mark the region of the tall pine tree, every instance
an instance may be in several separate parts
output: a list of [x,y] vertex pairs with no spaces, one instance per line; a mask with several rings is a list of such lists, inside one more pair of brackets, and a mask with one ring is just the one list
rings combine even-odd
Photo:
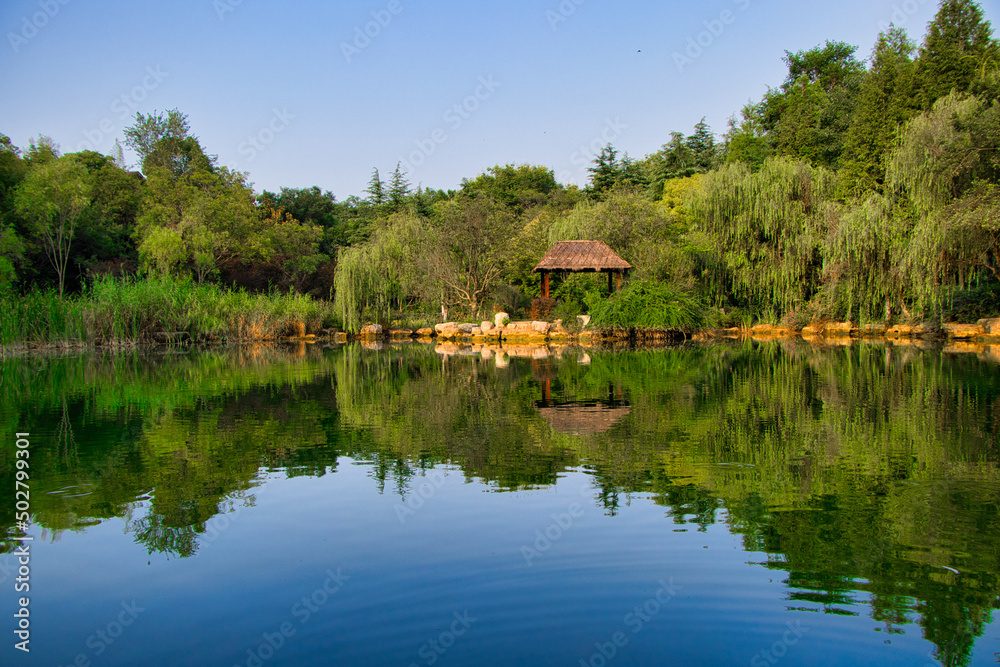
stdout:
[[916,48],[902,28],[891,27],[888,31],[881,33],[874,49],[871,68],[862,83],[857,105],[848,133],[841,173],[841,196],[846,197],[860,195],[872,190],[880,191],[885,180],[886,162],[890,150],[895,147],[900,126],[916,114],[913,97],[914,91],[914,64],[911,57]]
[[924,109],[930,109],[936,101],[952,91],[968,92],[984,67],[997,58],[997,45],[991,36],[991,25],[984,18],[979,5],[971,0],[943,0],[935,18],[931,23],[919,56],[918,73],[921,89],[921,101]]
[[410,184],[401,168],[401,164],[397,163],[389,184],[388,201],[393,211],[400,210],[405,203],[406,199],[411,193],[411,189]]
[[378,169],[374,168],[371,178],[365,192],[368,196],[367,202],[375,206],[383,205],[386,201],[386,188],[385,184],[381,179]]

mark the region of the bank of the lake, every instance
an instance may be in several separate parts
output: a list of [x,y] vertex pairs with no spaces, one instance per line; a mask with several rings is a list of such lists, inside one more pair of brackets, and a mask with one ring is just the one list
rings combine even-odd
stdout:
[[245,340],[272,340],[320,333],[335,321],[329,302],[298,294],[277,292],[258,294],[166,276],[154,276],[141,279],[101,279],[86,288],[82,294],[63,297],[51,291],[31,291],[26,294],[0,296],[0,349],[55,347],[127,346],[163,343],[203,343]]

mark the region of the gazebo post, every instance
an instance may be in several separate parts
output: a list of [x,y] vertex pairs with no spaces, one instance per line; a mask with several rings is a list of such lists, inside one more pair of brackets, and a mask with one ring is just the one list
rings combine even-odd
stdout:
[[620,271],[616,273],[616,291],[620,291],[622,287],[622,272]]
[[545,270],[542,274],[542,296],[545,298],[549,298],[550,289],[549,286],[549,272]]

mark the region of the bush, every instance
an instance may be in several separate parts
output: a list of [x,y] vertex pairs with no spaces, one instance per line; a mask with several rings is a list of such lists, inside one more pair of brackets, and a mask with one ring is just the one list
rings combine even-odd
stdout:
[[543,321],[548,320],[557,303],[554,299],[547,297],[540,297],[532,300],[528,313],[529,319]]
[[622,290],[602,302],[589,295],[587,299],[594,325],[601,327],[634,327],[691,330],[703,326],[705,322],[704,307],[698,300],[688,295],[672,290],[663,284],[637,280],[630,283]]

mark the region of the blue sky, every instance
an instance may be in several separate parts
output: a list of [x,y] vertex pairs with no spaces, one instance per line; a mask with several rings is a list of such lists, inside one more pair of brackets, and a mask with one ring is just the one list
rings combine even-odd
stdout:
[[[0,5],[0,130],[23,148],[37,135],[50,135],[65,153],[89,147],[107,153],[136,113],[177,108],[186,114],[203,147],[223,164],[248,172],[257,190],[318,185],[341,198],[362,194],[374,166],[387,176],[401,159],[413,185],[448,189],[496,164],[541,164],[553,169],[562,183],[585,183],[592,153],[607,140],[636,158],[656,151],[675,130],[688,134],[703,115],[716,133],[724,133],[728,117],[784,79],[783,51],[808,49],[829,39],[858,44],[860,57],[868,56],[880,30],[893,19],[919,44],[937,9],[937,0],[850,0],[816,3],[787,0],[713,0],[698,3],[591,0],[510,0],[495,3],[419,0],[367,0],[267,3],[262,0],[180,0],[152,2],[117,0],[1,0]],[[997,0],[980,2],[995,27],[1000,19]]]

